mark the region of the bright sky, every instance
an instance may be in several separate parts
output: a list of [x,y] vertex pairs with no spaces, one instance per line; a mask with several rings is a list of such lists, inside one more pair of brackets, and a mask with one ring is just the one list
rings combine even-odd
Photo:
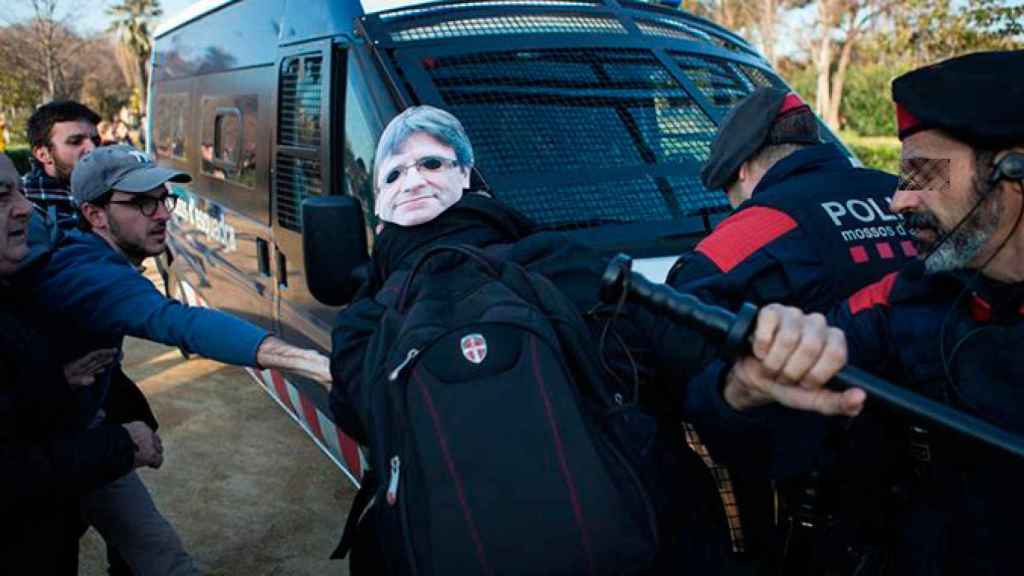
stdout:
[[[72,21],[76,23],[80,31],[85,32],[101,31],[107,28],[111,19],[105,12],[108,6],[119,3],[115,0],[77,0],[77,2],[81,7],[79,17],[72,17]],[[194,0],[161,0],[160,4],[164,14],[162,18],[166,18],[174,15],[193,3]],[[72,6],[76,4],[76,0],[66,0],[65,5]]]

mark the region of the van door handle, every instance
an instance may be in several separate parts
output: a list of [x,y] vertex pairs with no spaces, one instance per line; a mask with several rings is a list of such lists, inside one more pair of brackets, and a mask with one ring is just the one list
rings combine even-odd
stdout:
[[256,244],[258,267],[258,271],[261,276],[268,277],[271,275],[270,268],[270,257],[269,244],[265,239],[257,238],[256,240]]
[[275,249],[276,255],[276,265],[278,277],[278,284],[280,288],[287,288],[288,284],[287,274],[287,264],[285,255],[279,250]]

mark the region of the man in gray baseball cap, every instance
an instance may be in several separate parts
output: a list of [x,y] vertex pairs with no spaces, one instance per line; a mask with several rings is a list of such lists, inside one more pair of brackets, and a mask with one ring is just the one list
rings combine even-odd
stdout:
[[166,240],[166,225],[176,204],[177,196],[167,191],[166,182],[188,183],[192,179],[187,173],[160,166],[151,161],[146,154],[126,145],[116,145],[98,149],[82,158],[77,164],[71,176],[71,193],[73,201],[81,212],[80,227],[100,236],[138,265],[145,257],[162,253]]
[[184,172],[160,166],[151,161],[148,155],[130,146],[121,144],[99,148],[81,159],[72,174],[71,183],[72,199],[79,205],[93,201],[114,189],[128,193],[144,193],[160,187],[167,182],[189,183],[192,178]]
[[[126,335],[167,344],[229,364],[284,370],[327,384],[330,380],[328,361],[321,353],[288,345],[257,325],[215,310],[187,307],[162,295],[139,271],[142,261],[165,251],[167,227],[178,198],[166,184],[190,182],[189,174],[156,165],[145,154],[125,145],[98,148],[78,161],[71,176],[71,196],[80,213],[79,230],[69,230],[58,238],[55,248],[24,273],[40,329],[54,335],[50,347],[65,358],[81,358],[83,349],[120,348]],[[198,571],[171,525],[160,515],[139,476],[133,472],[82,498],[80,511],[84,522],[96,528],[107,542],[114,545],[135,574],[192,575]],[[73,417],[73,425],[84,431],[118,417],[108,403],[111,391],[125,378],[117,361],[112,369],[97,374],[95,383],[77,394],[78,414]],[[159,458],[147,465],[155,468],[162,464],[162,446]]]

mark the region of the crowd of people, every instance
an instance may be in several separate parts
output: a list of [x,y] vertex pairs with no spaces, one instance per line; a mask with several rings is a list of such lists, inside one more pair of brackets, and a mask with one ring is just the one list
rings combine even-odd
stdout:
[[[535,224],[484,190],[471,189],[474,149],[457,117],[431,106],[411,106],[391,121],[380,136],[372,173],[378,229],[362,287],[335,322],[330,357],[289,345],[261,328],[222,312],[185,306],[163,296],[139,273],[142,261],[165,251],[167,229],[177,198],[167,182],[189,183],[189,174],[161,166],[128,145],[101,146],[97,115],[77,102],[56,102],[40,107],[27,123],[34,168],[22,178],[0,154],[0,370],[0,452],[4,461],[2,554],[37,574],[76,574],[78,538],[91,525],[106,541],[112,574],[197,574],[197,567],[134,469],[161,466],[164,447],[146,397],[121,369],[123,336],[149,339],[232,364],[285,370],[328,384],[335,422],[368,450],[368,467],[335,556],[349,557],[352,574],[404,573],[996,574],[1015,572],[1016,522],[1024,512],[1024,462],[1005,452],[890,408],[860,390],[827,386],[848,362],[1016,435],[1023,434],[1024,378],[1024,257],[1024,51],[974,53],[912,71],[892,82],[903,155],[899,177],[854,165],[837,144],[823,141],[814,113],[794,93],[758,88],[724,117],[701,176],[706,189],[724,191],[734,211],[691,251],[680,256],[665,283],[728,310],[758,304],[748,345],[729,355],[721,339],[625,300],[603,302],[599,291],[607,257]],[[683,423],[705,444],[717,474],[685,443]],[[719,496],[725,483],[740,513],[729,526]]]

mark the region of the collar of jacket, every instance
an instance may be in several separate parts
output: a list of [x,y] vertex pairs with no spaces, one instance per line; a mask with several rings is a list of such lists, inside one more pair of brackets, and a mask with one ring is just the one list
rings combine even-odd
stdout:
[[762,178],[751,195],[756,196],[760,191],[765,190],[787,179],[800,173],[820,170],[834,170],[852,167],[849,157],[848,159],[834,143],[825,143],[798,150],[774,164]]
[[47,174],[41,164],[33,158],[30,161],[31,169],[25,178],[33,180],[36,187],[43,188],[50,190],[61,190],[70,195],[70,183],[62,181]]

